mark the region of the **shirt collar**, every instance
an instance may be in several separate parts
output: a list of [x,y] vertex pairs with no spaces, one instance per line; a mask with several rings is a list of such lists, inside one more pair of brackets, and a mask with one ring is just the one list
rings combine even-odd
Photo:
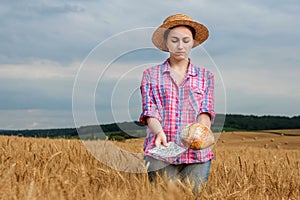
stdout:
[[[189,60],[189,64],[187,74],[191,76],[196,76],[196,72],[194,64],[192,63],[190,59]],[[163,73],[167,73],[166,72],[170,73],[170,66],[169,57],[163,64],[164,68]]]

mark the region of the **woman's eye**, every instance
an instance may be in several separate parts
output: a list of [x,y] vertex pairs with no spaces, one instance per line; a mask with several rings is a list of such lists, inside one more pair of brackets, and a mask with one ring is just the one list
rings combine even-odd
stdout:
[[175,43],[179,40],[171,40],[171,42]]
[[188,39],[184,39],[183,42],[185,43],[189,43],[191,41]]

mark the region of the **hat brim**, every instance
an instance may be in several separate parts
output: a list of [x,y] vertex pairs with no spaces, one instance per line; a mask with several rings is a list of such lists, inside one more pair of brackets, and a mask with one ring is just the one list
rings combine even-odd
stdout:
[[167,48],[165,39],[164,38],[164,34],[166,30],[176,26],[181,26],[179,25],[185,26],[189,26],[195,29],[194,43],[193,48],[201,44],[207,39],[209,35],[209,31],[208,30],[204,25],[194,21],[186,20],[176,20],[171,22],[163,24],[157,28],[154,32],[152,36],[152,41],[154,45],[158,48],[163,51],[169,52],[168,48]]

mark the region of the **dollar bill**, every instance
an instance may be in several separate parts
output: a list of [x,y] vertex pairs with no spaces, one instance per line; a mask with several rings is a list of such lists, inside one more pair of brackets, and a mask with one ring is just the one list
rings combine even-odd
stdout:
[[162,145],[154,148],[148,151],[151,153],[162,158],[175,157],[186,151],[187,149],[180,146],[173,142],[169,142],[167,147]]

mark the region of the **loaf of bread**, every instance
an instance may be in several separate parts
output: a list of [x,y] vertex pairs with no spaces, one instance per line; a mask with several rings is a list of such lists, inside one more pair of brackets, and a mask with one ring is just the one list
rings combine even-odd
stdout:
[[215,144],[214,134],[212,132],[208,127],[200,123],[192,123],[188,125],[187,125],[182,131],[180,135],[181,140],[184,145],[189,148],[196,150],[198,150],[206,148],[214,144]]

